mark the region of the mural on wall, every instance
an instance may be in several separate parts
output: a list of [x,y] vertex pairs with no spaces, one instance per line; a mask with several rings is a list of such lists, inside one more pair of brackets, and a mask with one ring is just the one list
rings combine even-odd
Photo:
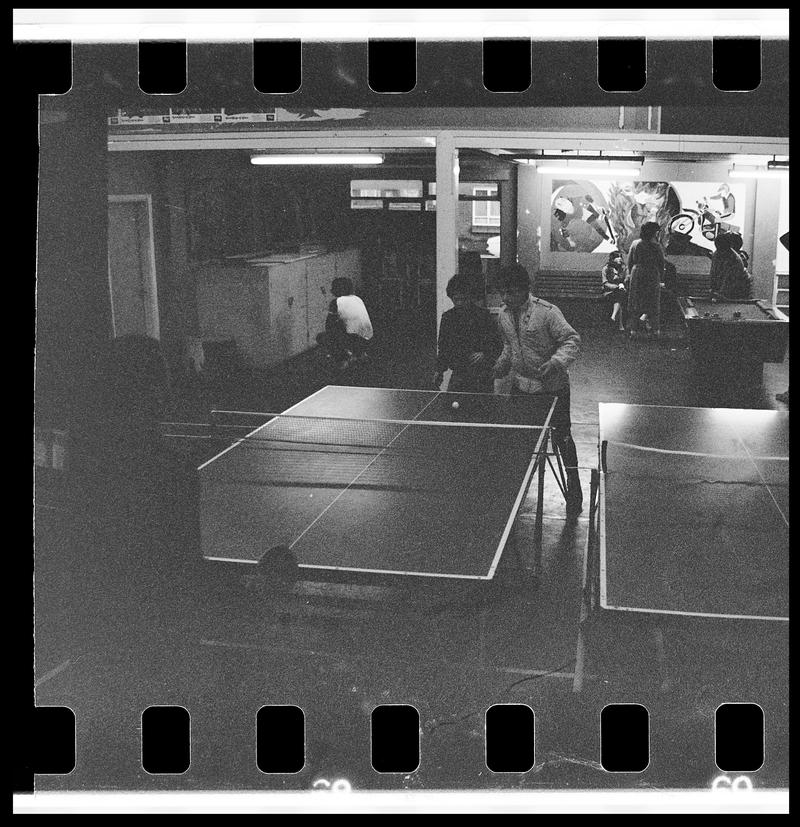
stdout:
[[648,221],[656,221],[662,228],[661,240],[668,254],[708,256],[714,251],[714,240],[718,233],[726,231],[742,233],[745,209],[745,185],[707,182],[675,182],[580,180],[552,180],[550,252],[606,254],[617,249],[627,255],[633,240],[638,237],[641,224]]

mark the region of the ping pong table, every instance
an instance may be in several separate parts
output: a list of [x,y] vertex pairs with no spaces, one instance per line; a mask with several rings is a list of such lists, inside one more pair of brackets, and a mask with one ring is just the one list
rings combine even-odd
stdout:
[[491,582],[511,537],[515,518],[537,471],[539,491],[535,545],[541,550],[542,500],[545,466],[551,465],[564,492],[563,467],[555,447],[548,453],[550,419],[556,402],[553,396],[474,394],[329,385],[253,430],[199,467],[201,543],[203,557],[209,561],[269,565],[274,552],[288,547],[304,577],[408,576]]
[[789,412],[765,410],[670,407],[605,403],[599,406],[599,467],[592,477],[589,538],[584,568],[584,585],[575,680],[575,691],[582,689],[586,654],[585,629],[588,620],[599,615],[645,619],[653,623],[660,640],[660,624],[683,619],[688,622],[727,621],[782,623],[788,622],[789,492]]

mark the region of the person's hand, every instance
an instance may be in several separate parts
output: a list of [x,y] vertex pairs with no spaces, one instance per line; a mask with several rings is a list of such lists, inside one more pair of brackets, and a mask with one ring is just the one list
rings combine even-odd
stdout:
[[538,374],[545,385],[551,385],[559,379],[562,372],[561,366],[557,363],[551,360],[547,360],[538,370]]
[[482,352],[471,352],[467,358],[468,364],[473,365],[477,365],[485,360],[485,354]]
[[504,367],[498,363],[493,366],[492,373],[493,377],[499,379],[507,376],[510,371],[510,364]]

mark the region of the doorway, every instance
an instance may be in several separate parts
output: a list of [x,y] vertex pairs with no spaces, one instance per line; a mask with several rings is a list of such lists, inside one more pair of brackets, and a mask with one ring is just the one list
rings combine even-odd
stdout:
[[108,264],[113,333],[114,337],[136,334],[160,339],[160,332],[156,277],[151,195],[119,195],[108,197]]

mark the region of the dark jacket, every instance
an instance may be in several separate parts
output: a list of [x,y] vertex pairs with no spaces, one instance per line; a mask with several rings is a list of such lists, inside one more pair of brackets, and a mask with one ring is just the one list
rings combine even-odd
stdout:
[[710,275],[711,289],[729,300],[747,300],[751,298],[752,280],[741,258],[734,250],[719,250],[713,254]]
[[472,304],[459,308],[451,308],[441,316],[438,345],[437,372],[442,373],[450,368],[457,374],[471,373],[472,369],[468,362],[469,355],[476,352],[484,353],[486,357],[485,362],[489,370],[503,348],[496,321],[490,311]]

